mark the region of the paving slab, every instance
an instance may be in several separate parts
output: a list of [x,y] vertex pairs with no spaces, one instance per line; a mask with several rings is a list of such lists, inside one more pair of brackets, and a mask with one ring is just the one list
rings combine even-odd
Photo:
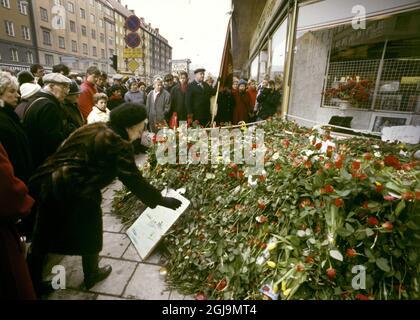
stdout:
[[93,293],[78,291],[70,289],[65,289],[67,290],[57,290],[53,293],[49,295],[48,299],[51,300],[95,300],[97,295]]
[[66,288],[82,290],[84,289],[84,277],[82,263],[82,256],[65,256],[61,261],[61,265],[63,265],[65,269],[66,273]]
[[100,253],[100,256],[116,258],[121,258],[124,253],[129,245],[130,244],[130,240],[125,234],[117,233],[104,232],[103,237],[103,249]]
[[102,258],[100,261],[100,268],[108,264],[112,266],[112,271],[110,275],[104,280],[98,283],[89,290],[90,291],[110,295],[121,296],[128,282],[132,276],[137,264],[133,262],[126,261],[114,259]]
[[113,296],[107,295],[98,294],[97,298],[95,299],[98,300],[128,300],[130,299],[126,299]]
[[139,255],[132,242],[126,251],[123,256],[123,259],[150,264],[158,265],[163,266],[166,262],[166,260],[156,248],[149,257],[145,260],[142,259]]
[[115,233],[121,232],[121,231],[124,227],[119,218],[115,217],[114,215],[108,214],[104,214],[103,217],[103,231],[106,232],[117,232]]
[[134,275],[130,281],[123,295],[126,298],[131,298],[145,300],[168,300],[170,292],[166,285],[165,280],[159,273],[160,266],[151,265],[140,263],[138,265]]
[[169,297],[169,300],[184,300],[185,297],[186,296],[180,293],[176,290],[171,290]]

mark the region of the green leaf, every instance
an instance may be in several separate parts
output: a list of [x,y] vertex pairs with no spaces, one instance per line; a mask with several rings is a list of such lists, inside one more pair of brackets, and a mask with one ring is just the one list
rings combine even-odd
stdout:
[[341,177],[346,180],[351,180],[352,178],[351,174],[346,171],[348,170],[342,169],[341,172]]
[[404,190],[393,182],[387,182],[385,185],[386,188],[397,192],[400,193],[402,193]]
[[346,197],[351,194],[352,190],[344,190],[342,191],[337,191],[338,194],[342,197]]
[[343,261],[343,255],[337,250],[330,250],[330,253],[329,251],[330,256],[337,260],[342,261]]
[[380,258],[376,260],[376,265],[382,270],[386,272],[390,272],[391,270],[388,260],[385,258]]
[[395,210],[395,211],[396,216],[400,216],[399,215],[404,208],[406,207],[405,202],[404,200],[401,200],[398,204]]
[[418,230],[420,229],[419,227],[414,221],[410,220],[406,225],[407,225],[407,227],[413,230]]
[[370,228],[366,228],[365,230],[367,237],[369,237],[373,235],[374,235],[374,231]]

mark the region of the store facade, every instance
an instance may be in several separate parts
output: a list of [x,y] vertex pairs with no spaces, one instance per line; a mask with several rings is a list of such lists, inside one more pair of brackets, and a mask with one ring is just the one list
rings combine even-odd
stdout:
[[[240,69],[233,63],[238,75],[260,81],[265,77],[283,80],[283,91],[282,112],[301,124],[308,126],[328,123],[333,115],[352,117],[351,128],[380,132],[383,126],[398,125],[420,125],[420,1],[398,1],[394,0],[374,1],[347,0],[295,1],[267,0],[248,43],[248,59],[235,62],[242,64]],[[241,16],[235,16],[235,6],[241,5],[233,0],[234,10],[233,28],[241,24]]]

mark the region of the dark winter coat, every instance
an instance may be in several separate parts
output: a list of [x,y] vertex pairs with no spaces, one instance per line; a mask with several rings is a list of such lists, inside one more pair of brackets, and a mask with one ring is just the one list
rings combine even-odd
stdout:
[[281,101],[281,93],[278,91],[265,88],[261,92],[257,97],[258,106],[257,115],[258,118],[264,120],[275,114],[278,106]]
[[84,125],[85,123],[83,116],[79,108],[77,102],[76,104],[66,100],[62,106],[63,112],[64,113],[66,118],[65,121],[64,128],[65,126],[65,135],[67,136],[69,135],[77,129]]
[[211,120],[210,105],[210,98],[216,94],[216,90],[208,85],[206,82],[202,82],[203,87],[200,87],[197,81],[194,81],[189,84],[187,92],[186,99],[187,110],[188,114],[193,114],[193,120],[199,120],[200,124],[204,126],[208,124]]
[[[179,84],[175,86],[174,86],[171,92],[171,108],[168,116],[172,116],[173,112],[177,112],[178,121],[187,121],[187,115],[186,96],[186,92],[182,92],[180,85]],[[187,89],[188,91],[188,87],[187,85]]]
[[235,91],[233,95],[234,100],[235,104],[233,112],[233,124],[235,125],[242,121],[247,122],[249,122],[249,114],[253,112],[253,108],[251,105],[251,101],[249,96],[245,90],[241,95],[240,91]]
[[220,91],[218,95],[218,102],[217,100],[218,106],[216,120],[217,123],[231,123],[233,119],[233,110],[235,101],[234,100],[230,90],[225,89],[227,90]]
[[26,183],[33,172],[33,165],[31,151],[28,138],[18,116],[11,105],[6,104],[4,107],[0,107],[0,143],[2,143],[4,148],[8,154],[11,163],[12,163],[16,177],[17,177]]
[[65,130],[65,123],[66,119],[59,101],[51,94],[44,92],[40,92],[36,94],[37,99],[43,97],[35,101],[27,111],[23,122],[29,141],[32,153],[32,157],[35,168],[41,165],[46,159],[46,158],[54,153],[67,136]]
[[0,301],[7,299],[36,299],[28,269],[25,259],[21,241],[16,228],[16,221],[29,213],[34,201],[28,194],[28,190],[24,183],[14,175],[13,168],[5,150],[0,143],[0,243]]
[[83,127],[77,130],[70,136],[53,156],[39,169],[31,180],[31,184],[38,194],[40,200],[33,242],[33,250],[37,253],[51,252],[72,255],[81,255],[99,253],[102,249],[102,231],[101,190],[112,182],[116,177],[148,206],[154,208],[161,200],[161,194],[142,177],[135,163],[132,146],[125,130],[111,129],[106,123],[94,123]]

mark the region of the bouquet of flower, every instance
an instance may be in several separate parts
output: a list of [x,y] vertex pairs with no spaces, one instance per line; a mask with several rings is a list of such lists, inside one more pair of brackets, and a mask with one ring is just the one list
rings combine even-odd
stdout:
[[332,88],[326,89],[323,93],[326,98],[335,98],[348,101],[356,106],[362,103],[369,102],[370,92],[373,85],[372,82],[366,79],[358,81],[354,79],[348,79],[347,82],[339,84],[338,88]]

